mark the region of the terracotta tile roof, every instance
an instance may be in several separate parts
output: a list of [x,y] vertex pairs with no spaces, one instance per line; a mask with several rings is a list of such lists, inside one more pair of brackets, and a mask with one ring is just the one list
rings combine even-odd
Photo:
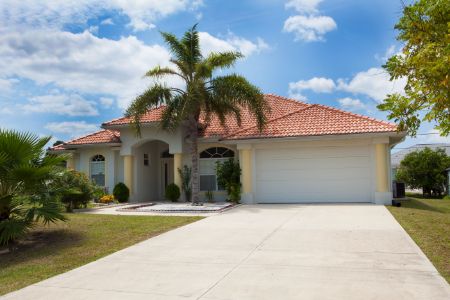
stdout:
[[390,123],[326,106],[317,104],[313,104],[305,107],[282,116],[268,121],[264,130],[260,133],[256,126],[245,128],[222,138],[225,140],[230,140],[260,138],[290,137],[305,136],[333,135],[363,133],[390,132],[394,132],[398,129],[395,124]]
[[[154,109],[150,110],[141,118],[141,122],[143,123],[147,123],[156,122],[160,121],[162,114],[165,108],[165,104]],[[116,119],[103,123],[102,126],[106,126],[123,125],[131,123],[131,118],[124,117]]]
[[88,135],[72,140],[66,143],[55,146],[49,149],[54,151],[67,149],[71,146],[91,144],[102,144],[117,143],[121,143],[120,137],[120,133],[119,131],[104,129]]
[[[398,129],[395,124],[356,114],[319,104],[309,104],[291,99],[267,93],[265,97],[271,109],[267,116],[268,121],[265,129],[260,133],[257,128],[256,120],[246,108],[241,111],[242,119],[241,126],[238,126],[236,119],[232,117],[228,118],[224,128],[218,119],[214,116],[201,132],[200,136],[205,138],[216,137],[227,140],[306,136],[330,135],[364,133],[394,132]],[[120,143],[120,132],[116,130],[105,129],[52,148],[56,150],[66,148],[71,145],[112,143]],[[151,110],[141,118],[143,123],[159,122],[166,106],[161,106]],[[101,124],[105,128],[113,128],[117,125],[125,125],[130,123],[130,118],[123,117]],[[203,115],[200,121],[205,122]]]

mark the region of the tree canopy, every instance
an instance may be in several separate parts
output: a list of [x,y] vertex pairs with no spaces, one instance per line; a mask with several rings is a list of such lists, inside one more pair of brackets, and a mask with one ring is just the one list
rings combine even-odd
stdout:
[[436,129],[440,131],[442,135],[448,135],[450,131],[450,0],[420,0],[403,8],[403,14],[394,28],[399,31],[397,39],[404,43],[402,52],[391,57],[383,67],[387,70],[392,80],[404,77],[407,81],[404,95],[396,93],[390,95],[377,107],[381,110],[389,112],[388,118],[398,123],[400,130],[406,130],[410,135],[415,136],[422,121],[433,121],[437,123]]
[[424,194],[432,194],[441,195],[441,193],[445,191],[446,182],[447,178],[446,169],[450,167],[450,157],[446,155],[446,153],[444,149],[433,150],[427,147],[422,150],[412,152],[406,155],[402,161],[396,175],[396,179],[403,182],[410,187],[415,189],[422,188]]

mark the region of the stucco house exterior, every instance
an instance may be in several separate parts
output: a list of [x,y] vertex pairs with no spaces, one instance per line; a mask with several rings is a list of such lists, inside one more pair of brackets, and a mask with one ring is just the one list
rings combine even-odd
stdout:
[[[318,104],[310,104],[274,95],[268,94],[266,98],[271,107],[267,125],[262,133],[258,131],[255,120],[248,111],[243,110],[241,127],[234,118],[227,119],[227,127],[222,127],[217,119],[213,119],[199,131],[200,186],[202,191],[213,191],[216,200],[225,200],[226,194],[217,183],[215,169],[216,162],[233,157],[239,161],[242,171],[242,203],[304,203],[327,202],[364,202],[390,205],[392,199],[391,182],[390,149],[404,139],[405,134],[397,132],[397,128],[394,124]],[[139,138],[130,125],[130,119],[120,118],[102,124],[102,130],[54,147],[50,150],[71,154],[66,166],[85,173],[100,185],[107,187],[110,192],[116,183],[123,182],[131,189],[130,202],[145,202],[163,200],[165,187],[173,182],[180,186],[182,182],[177,170],[184,165],[190,165],[190,154],[181,128],[171,132],[161,129],[158,122],[165,107],[161,106],[149,111],[142,119],[142,133]]]

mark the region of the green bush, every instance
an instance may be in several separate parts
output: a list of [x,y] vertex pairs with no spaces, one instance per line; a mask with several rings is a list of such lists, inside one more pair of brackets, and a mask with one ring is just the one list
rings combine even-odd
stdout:
[[121,203],[127,202],[129,198],[130,194],[130,190],[129,189],[124,183],[120,182],[116,184],[113,190],[113,194],[115,198],[116,199]]
[[241,194],[241,185],[240,180],[241,170],[238,162],[231,158],[223,162],[217,162],[216,170],[217,172],[217,177],[218,185],[224,187],[227,192],[230,201],[237,203],[239,203]]
[[180,188],[174,183],[168,184],[165,190],[165,198],[173,202],[176,202],[180,197]]
[[450,200],[450,195],[447,195],[442,198],[445,200]]
[[63,173],[58,179],[53,182],[54,190],[60,197],[61,202],[65,205],[67,212],[70,212],[78,208],[86,207],[89,201],[93,199],[94,195],[99,188],[83,173],[72,170],[68,170]]

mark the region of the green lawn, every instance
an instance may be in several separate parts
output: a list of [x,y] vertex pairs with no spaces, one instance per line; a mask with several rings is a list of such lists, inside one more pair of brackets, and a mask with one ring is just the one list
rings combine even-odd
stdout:
[[427,256],[445,279],[450,283],[450,200],[423,199],[415,198],[409,198],[412,200],[402,202],[402,207],[388,207],[389,210]]
[[4,249],[0,249],[0,295],[13,291],[50,277],[67,271],[90,262],[138,242],[183,225],[199,220],[201,217],[142,216],[123,216],[76,214],[68,214],[69,221],[65,223],[60,222],[46,227],[41,226],[34,228],[29,237],[21,242],[18,250],[13,253],[9,253]]

